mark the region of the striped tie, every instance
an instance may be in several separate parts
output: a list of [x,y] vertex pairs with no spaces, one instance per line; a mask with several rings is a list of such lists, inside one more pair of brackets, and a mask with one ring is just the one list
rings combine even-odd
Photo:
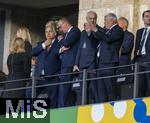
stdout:
[[148,30],[147,32],[147,28],[145,28],[144,33],[142,39],[140,43],[139,50],[139,55],[142,55],[142,48],[144,44]]

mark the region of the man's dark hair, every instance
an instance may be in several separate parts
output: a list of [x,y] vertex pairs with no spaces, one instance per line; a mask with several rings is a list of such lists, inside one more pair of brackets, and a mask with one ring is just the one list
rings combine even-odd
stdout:
[[144,19],[144,16],[146,12],[150,13],[150,10],[147,10],[143,12],[142,16]]

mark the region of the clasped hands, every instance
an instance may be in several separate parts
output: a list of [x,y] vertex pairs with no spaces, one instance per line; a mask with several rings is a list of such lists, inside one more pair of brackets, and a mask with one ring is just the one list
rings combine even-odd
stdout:
[[47,47],[51,45],[52,41],[50,40],[45,40],[44,45],[45,43],[45,47]]
[[88,33],[93,32],[91,31],[96,31],[97,29],[96,25],[91,23],[84,23],[84,30]]

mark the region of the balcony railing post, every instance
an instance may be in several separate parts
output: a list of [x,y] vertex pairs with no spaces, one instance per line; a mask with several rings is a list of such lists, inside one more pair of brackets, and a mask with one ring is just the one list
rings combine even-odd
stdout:
[[138,76],[139,68],[139,64],[137,63],[135,63],[134,76],[134,92],[133,97],[136,98],[138,97],[139,83],[139,74]]
[[35,98],[36,96],[36,89],[35,88],[36,84],[35,75],[34,77],[35,69],[35,65],[33,65],[32,68],[32,98]]
[[83,77],[82,90],[82,105],[86,104],[87,102],[87,70],[85,68],[83,71]]

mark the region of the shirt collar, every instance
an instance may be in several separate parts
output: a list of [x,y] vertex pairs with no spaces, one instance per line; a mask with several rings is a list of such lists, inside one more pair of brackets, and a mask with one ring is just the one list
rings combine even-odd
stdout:
[[53,39],[51,44],[53,44],[55,40],[56,39]]
[[113,24],[115,25],[112,25],[110,29],[108,30],[110,30],[115,26],[118,24]]
[[116,26],[118,24],[115,24],[111,26],[111,28],[106,31],[106,34],[108,34],[112,28]]
[[144,27],[147,28],[149,30],[150,30],[150,26],[148,27]]
[[146,28],[147,30],[145,31],[150,32],[150,25],[149,27],[144,27],[143,30],[144,32]]
[[73,27],[72,25],[68,30],[67,32],[68,34]]

